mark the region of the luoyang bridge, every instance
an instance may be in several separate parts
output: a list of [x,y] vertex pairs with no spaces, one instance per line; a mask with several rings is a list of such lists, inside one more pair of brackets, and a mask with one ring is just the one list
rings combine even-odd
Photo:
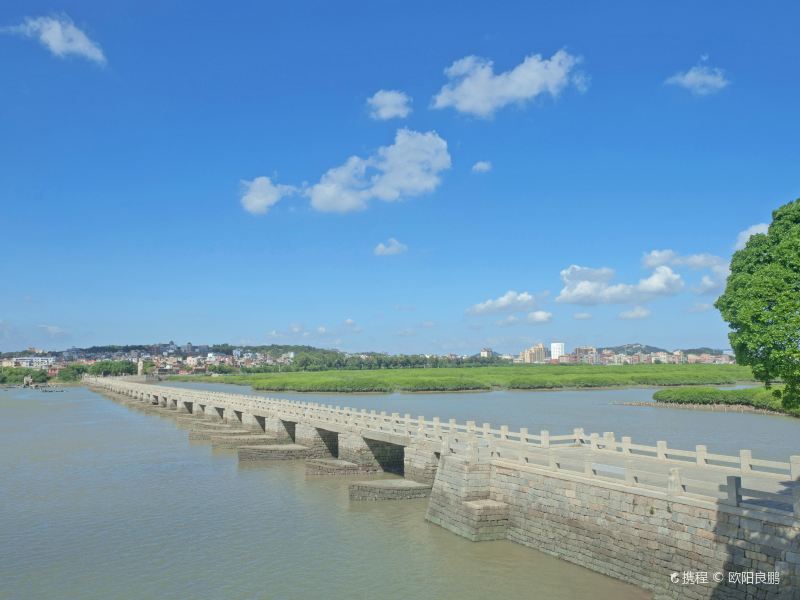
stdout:
[[[176,418],[179,424],[190,428],[190,437],[237,449],[240,461],[305,460],[310,475],[357,475],[388,471],[403,475],[403,479],[358,481],[350,484],[351,500],[430,497],[426,519],[473,541],[508,539],[653,591],[656,598],[800,598],[800,457],[794,455],[786,462],[756,459],[748,449],[735,456],[710,453],[704,445],[691,450],[670,449],[664,441],[652,446],[633,443],[630,437],[617,438],[612,432],[586,434],[581,428],[562,435],[467,423],[271,398],[149,384],[130,378],[85,378],[90,387],[118,401]],[[741,577],[728,582],[728,573],[768,572],[780,582],[756,586]],[[709,575],[686,586],[670,578],[687,571]]]

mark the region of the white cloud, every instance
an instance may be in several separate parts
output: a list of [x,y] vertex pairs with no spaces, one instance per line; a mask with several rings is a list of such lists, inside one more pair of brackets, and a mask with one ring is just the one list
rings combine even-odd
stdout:
[[507,311],[520,311],[534,306],[535,299],[533,295],[527,292],[523,292],[519,293],[510,289],[508,292],[496,299],[490,299],[470,307],[467,311],[468,314],[475,315],[479,315]]
[[384,256],[397,255],[407,251],[408,247],[394,238],[389,238],[386,244],[380,242],[374,249],[374,254],[378,256]]
[[591,268],[572,265],[560,272],[564,286],[556,300],[563,303],[570,303],[587,305],[642,302],[658,297],[677,294],[683,289],[684,283],[680,276],[667,266],[658,266],[651,275],[635,284],[611,283],[615,272],[609,268]]
[[632,320],[643,319],[649,317],[651,313],[650,310],[640,306],[637,306],[627,311],[624,311],[619,314],[619,319]]
[[645,254],[642,260],[644,266],[651,268],[655,268],[662,265],[685,266],[694,269],[714,268],[727,263],[722,257],[706,253],[689,255],[681,255],[670,249],[664,250],[655,250]]
[[703,275],[699,284],[693,290],[699,294],[719,294],[724,288],[726,280],[729,274],[729,265],[728,261],[718,256],[706,253],[689,255],[681,255],[673,250],[655,250],[645,254],[642,261],[644,265],[652,268],[664,265],[683,266],[696,270],[706,269],[710,270],[710,274]]
[[714,305],[707,303],[696,303],[688,309],[688,312],[693,313],[699,313],[706,312],[712,309]]
[[760,223],[751,226],[738,234],[736,243],[734,247],[735,250],[742,250],[751,236],[758,234],[766,234],[768,231],[769,225],[765,223]]
[[592,317],[591,313],[585,312],[578,312],[573,315],[573,319],[578,320],[587,320],[592,318]]
[[367,99],[367,104],[370,110],[370,117],[377,120],[386,120],[394,118],[405,118],[411,113],[411,109],[410,105],[412,101],[411,97],[399,90],[380,90],[371,97]]
[[484,173],[488,172],[492,170],[492,162],[482,160],[475,163],[472,167],[472,171],[478,173]]
[[61,327],[57,325],[46,325],[45,324],[36,326],[40,329],[50,337],[53,338],[59,338],[68,335],[67,331]]
[[296,193],[297,189],[293,186],[273,183],[269,177],[262,176],[256,178],[251,181],[242,180],[241,183],[243,190],[243,194],[240,201],[244,209],[252,214],[266,214],[269,208],[286,196]]
[[521,320],[516,315],[510,315],[496,322],[498,326],[509,326],[517,324]]
[[105,65],[107,61],[101,47],[76,26],[67,15],[59,16],[28,18],[20,25],[1,28],[0,32],[14,34],[36,39],[54,55],[60,57],[74,55],[82,57],[101,65]]
[[552,313],[547,311],[538,310],[529,313],[525,319],[530,323],[549,323],[552,319]]
[[555,97],[572,82],[581,91],[585,91],[589,79],[582,74],[573,72],[582,59],[561,49],[547,60],[538,54],[527,56],[521,64],[506,72],[495,74],[492,61],[477,56],[467,56],[456,61],[444,71],[449,81],[433,99],[433,108],[453,107],[460,112],[486,118],[491,117],[496,110],[513,103],[521,104],[545,93]]
[[705,55],[698,64],[683,72],[678,72],[666,79],[665,84],[674,85],[685,88],[695,95],[702,96],[709,95],[718,92],[729,85],[730,81],[726,79],[723,70],[707,65],[707,58]]
[[447,143],[435,132],[420,133],[405,128],[397,131],[394,144],[379,148],[375,154],[365,159],[357,156],[350,157],[343,165],[331,169],[324,174],[318,183],[310,187],[306,193],[311,200],[312,208],[326,212],[347,212],[365,209],[370,201],[374,199],[390,202],[431,192],[440,184],[440,173],[451,167],[451,158],[447,149]]

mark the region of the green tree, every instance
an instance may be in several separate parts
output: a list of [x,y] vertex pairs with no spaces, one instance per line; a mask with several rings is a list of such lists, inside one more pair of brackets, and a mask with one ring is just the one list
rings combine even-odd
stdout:
[[775,395],[781,397],[783,406],[789,408],[800,406],[800,198],[775,210],[767,233],[753,235],[744,247],[733,255],[730,274],[725,291],[715,304],[732,329],[729,338],[738,362],[752,367],[754,376],[769,388],[775,379],[782,379],[786,385],[784,391],[775,390]]

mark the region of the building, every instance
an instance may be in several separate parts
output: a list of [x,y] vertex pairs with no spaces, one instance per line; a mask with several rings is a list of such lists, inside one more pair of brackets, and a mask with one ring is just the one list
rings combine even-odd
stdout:
[[562,342],[552,342],[550,345],[550,358],[554,361],[558,361],[560,357],[566,354],[565,349],[565,344]]
[[587,364],[596,364],[598,361],[598,355],[595,347],[587,346],[580,346],[575,348],[574,353],[576,357],[576,362]]
[[542,363],[546,362],[547,357],[545,348],[543,344],[539,343],[521,352],[520,356],[521,362],[528,364],[538,363]]
[[19,367],[39,369],[49,369],[55,362],[55,357],[41,356],[26,356],[22,357],[17,357],[13,359],[15,367]]
[[494,354],[493,350],[490,348],[483,348],[480,352],[480,358],[486,359],[490,359],[493,358]]

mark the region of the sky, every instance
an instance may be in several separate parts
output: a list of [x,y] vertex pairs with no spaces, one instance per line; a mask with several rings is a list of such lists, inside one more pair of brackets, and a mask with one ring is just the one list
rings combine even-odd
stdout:
[[474,353],[484,346],[512,353],[537,342],[603,346],[639,342],[672,349],[705,346],[728,348],[727,328],[712,304],[723,288],[731,254],[753,233],[763,231],[776,207],[800,197],[800,50],[794,34],[800,13],[797,3],[485,2],[133,2],[6,0],[0,11],[0,351],[162,341],[245,344],[296,343],[354,351]]

